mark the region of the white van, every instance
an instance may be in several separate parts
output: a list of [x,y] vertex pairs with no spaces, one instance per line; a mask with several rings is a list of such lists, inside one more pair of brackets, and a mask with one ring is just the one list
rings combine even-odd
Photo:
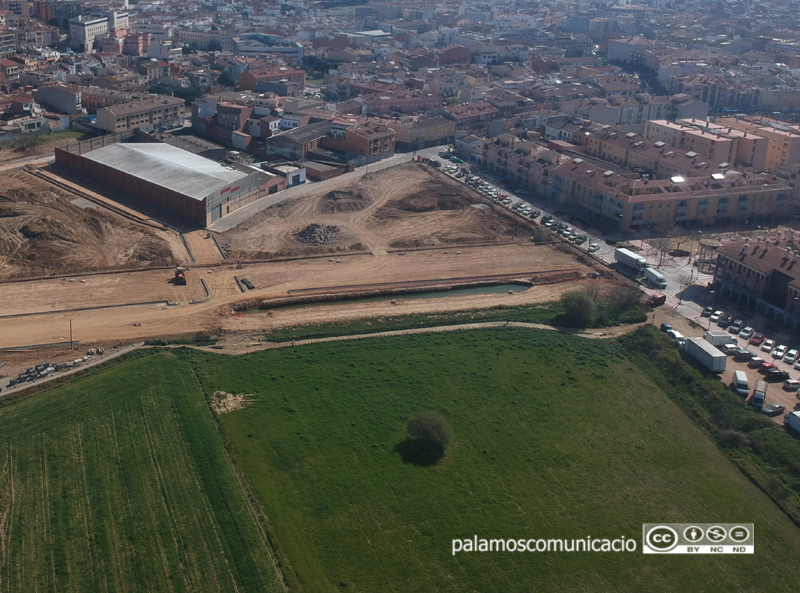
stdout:
[[734,371],[733,386],[734,390],[737,394],[745,396],[749,396],[749,384],[747,376],[745,372],[740,370]]

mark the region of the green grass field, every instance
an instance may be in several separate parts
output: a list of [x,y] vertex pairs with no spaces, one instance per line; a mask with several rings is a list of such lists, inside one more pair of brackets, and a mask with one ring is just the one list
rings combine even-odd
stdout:
[[[796,591],[800,531],[631,360],[623,344],[542,331],[500,329],[321,344],[232,357],[187,350],[158,351],[100,372],[67,386],[0,408],[0,592],[59,591],[281,591],[276,563],[290,592],[579,592]],[[755,556],[646,556],[640,553],[451,553],[452,538],[634,538],[640,545],[642,522],[755,522]],[[442,463],[427,468],[405,463],[393,449],[403,440],[407,418],[423,410],[435,410],[449,419],[456,436]],[[249,395],[250,405],[214,418],[206,401],[217,390]]]
[[[319,345],[264,353],[232,360],[202,356],[203,379],[210,392],[217,389],[254,394],[252,406],[222,416],[224,431],[305,591],[356,591],[610,591],[796,591],[800,532],[639,369],[633,366],[616,343],[585,340],[544,331],[496,330]],[[643,521],[751,521],[756,523],[757,555],[749,557],[653,557],[640,554],[450,554],[453,537],[635,537],[639,542]],[[437,410],[451,420],[455,441],[441,465],[425,468],[403,463],[393,449],[403,438],[406,419],[421,410]]]
[[0,488],[1,504],[0,587],[1,592],[70,591],[85,593],[96,591],[204,591],[257,592],[282,590],[261,523],[249,507],[197,382],[189,367],[171,355],[148,356],[99,373],[70,385],[0,409]]

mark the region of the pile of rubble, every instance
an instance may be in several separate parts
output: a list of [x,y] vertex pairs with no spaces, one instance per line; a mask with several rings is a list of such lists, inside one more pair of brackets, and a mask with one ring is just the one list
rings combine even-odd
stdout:
[[294,231],[293,235],[300,242],[311,245],[333,245],[335,237],[339,230],[338,226],[327,226],[314,223],[302,229]]

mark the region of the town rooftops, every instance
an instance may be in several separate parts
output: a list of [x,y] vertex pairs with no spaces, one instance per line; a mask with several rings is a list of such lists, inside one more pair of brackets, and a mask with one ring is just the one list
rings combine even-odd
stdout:
[[331,125],[330,121],[325,120],[296,128],[271,137],[271,140],[276,139],[280,139],[293,141],[299,144],[303,144],[310,142],[328,134],[330,130]]
[[114,105],[105,108],[113,115],[118,116],[123,116],[161,107],[167,107],[179,105],[184,107],[185,103],[184,100],[176,97],[162,96],[149,98],[131,102]]
[[745,254],[745,242],[741,241],[726,243],[720,246],[717,251],[721,255],[741,263],[752,269],[764,274],[769,274],[776,270],[788,275],[792,278],[790,285],[795,288],[800,288],[800,261],[796,261],[790,247],[789,241],[784,237],[782,241],[776,243],[778,237],[774,236],[767,239],[772,243],[768,246],[765,239],[760,245],[754,240],[750,240]]

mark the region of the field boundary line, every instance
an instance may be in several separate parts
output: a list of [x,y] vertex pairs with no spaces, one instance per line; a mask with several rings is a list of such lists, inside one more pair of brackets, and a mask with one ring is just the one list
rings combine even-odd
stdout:
[[[216,429],[224,449],[223,455],[235,479],[240,491],[245,505],[268,552],[275,571],[276,579],[287,593],[289,589],[286,576],[282,568],[284,561],[283,557],[276,550],[271,532],[269,528],[269,519],[263,509],[255,506],[256,497],[244,473],[240,471],[238,465],[235,461],[233,453],[227,446],[227,441],[223,438],[224,434],[217,416],[206,399],[206,404],[211,414],[212,421],[217,424]],[[201,393],[206,394],[201,381],[198,377],[195,368],[190,365],[190,370],[192,377]]]

